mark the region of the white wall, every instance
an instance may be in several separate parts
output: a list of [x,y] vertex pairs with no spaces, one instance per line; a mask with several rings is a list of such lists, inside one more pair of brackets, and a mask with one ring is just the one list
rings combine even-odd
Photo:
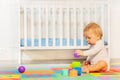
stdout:
[[111,57],[114,58],[120,58],[120,34],[119,36],[120,32],[120,0],[111,0]]
[[[18,37],[19,33],[19,0],[1,0],[0,5],[0,60],[18,60],[19,54],[19,50],[18,46],[19,48],[18,42],[19,44],[19,35]],[[120,24],[119,25],[120,17],[120,0],[112,0],[111,5],[111,33],[110,31],[111,35],[111,58],[120,58],[120,47],[119,49],[120,41],[120,35],[119,37],[120,31],[120,26],[119,28]]]
[[0,3],[0,60],[17,60],[18,52],[18,46],[19,48],[18,43],[19,37],[18,39],[19,35],[18,37],[19,33],[18,35],[19,31],[18,32],[19,28],[18,30],[19,26],[19,0],[1,0]]

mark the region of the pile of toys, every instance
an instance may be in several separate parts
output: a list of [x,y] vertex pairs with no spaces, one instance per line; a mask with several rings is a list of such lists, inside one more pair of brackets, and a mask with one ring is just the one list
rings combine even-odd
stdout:
[[76,61],[74,62],[72,62],[72,65],[71,63],[68,69],[63,69],[62,72],[62,76],[68,76],[73,77],[80,76],[82,73],[81,67],[81,63]]

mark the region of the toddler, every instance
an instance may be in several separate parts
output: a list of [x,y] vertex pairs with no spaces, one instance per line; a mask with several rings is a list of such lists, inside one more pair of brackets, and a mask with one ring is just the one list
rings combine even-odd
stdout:
[[84,29],[84,35],[87,41],[90,46],[90,49],[88,50],[83,51],[81,50],[76,50],[77,54],[78,55],[83,56],[87,56],[86,62],[85,60],[82,64],[82,71],[85,72],[89,73],[90,72],[100,71],[104,71],[108,70],[109,61],[109,57],[106,49],[104,45],[104,44],[101,39],[102,39],[103,34],[101,29],[99,25],[95,23],[89,23]]

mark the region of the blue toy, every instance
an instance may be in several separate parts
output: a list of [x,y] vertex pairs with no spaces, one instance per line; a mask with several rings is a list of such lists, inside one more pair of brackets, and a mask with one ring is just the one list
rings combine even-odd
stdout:
[[79,68],[73,68],[78,72],[78,76],[80,76],[82,73],[81,67]]

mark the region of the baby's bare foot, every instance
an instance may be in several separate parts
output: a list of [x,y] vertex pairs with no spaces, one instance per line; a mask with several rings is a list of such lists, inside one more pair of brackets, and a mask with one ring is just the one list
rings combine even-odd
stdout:
[[83,67],[82,70],[82,72],[89,73],[89,69],[87,67]]

